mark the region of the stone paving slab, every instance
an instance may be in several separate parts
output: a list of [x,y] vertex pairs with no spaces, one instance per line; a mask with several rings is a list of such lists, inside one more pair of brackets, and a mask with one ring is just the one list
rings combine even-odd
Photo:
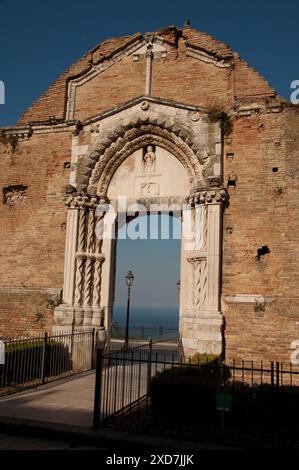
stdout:
[[62,423],[87,427],[92,426],[94,391],[95,373],[91,372],[82,375],[73,377],[58,381],[42,386],[0,398],[0,416],[7,417],[12,417],[30,420],[36,420],[48,422]]

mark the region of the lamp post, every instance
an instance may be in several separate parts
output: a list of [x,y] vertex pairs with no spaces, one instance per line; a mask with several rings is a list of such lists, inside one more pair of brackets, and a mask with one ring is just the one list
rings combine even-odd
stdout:
[[126,276],[126,282],[128,290],[127,307],[126,325],[125,336],[125,345],[126,349],[128,347],[129,337],[129,323],[130,303],[130,293],[132,285],[133,285],[134,277],[133,273],[130,270]]

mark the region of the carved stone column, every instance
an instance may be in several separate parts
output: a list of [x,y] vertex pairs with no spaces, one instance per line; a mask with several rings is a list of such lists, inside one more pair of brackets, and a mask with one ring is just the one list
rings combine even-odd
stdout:
[[98,197],[92,196],[88,203],[88,207],[86,213],[86,246],[85,253],[86,257],[84,271],[84,281],[83,300],[84,320],[83,322],[85,326],[91,326],[92,324],[93,311],[92,306],[94,268],[95,262],[94,250],[95,240],[95,222],[96,218],[95,213],[98,203]]
[[[54,318],[55,325],[53,329],[55,332],[75,328],[83,328],[95,326],[101,326],[100,295],[101,273],[101,267],[104,257],[101,253],[101,244],[97,244],[96,240],[95,225],[96,217],[95,213],[99,203],[99,199],[97,196],[81,195],[74,192],[66,197],[66,204],[68,208],[68,221],[66,239],[63,303],[55,309]],[[97,287],[95,291],[95,283]]]
[[189,265],[189,307],[181,310],[181,326],[184,350],[186,355],[202,352],[220,354],[223,348],[223,317],[220,310],[220,281],[221,259],[221,245],[222,209],[225,203],[227,196],[226,190],[221,188],[200,191],[192,195],[188,200],[192,210],[194,238],[186,255],[187,265]]
[[71,330],[75,323],[75,316],[76,304],[81,305],[80,273],[83,277],[84,249],[84,208],[85,198],[72,191],[65,195],[65,203],[68,210],[67,217],[66,243],[65,252],[64,276],[63,299],[63,303],[58,306],[54,312],[54,324],[53,331]]
[[93,290],[92,299],[93,313],[92,324],[95,326],[102,326],[103,320],[103,313],[101,307],[101,292],[102,270],[102,265],[105,259],[105,257],[102,252],[102,247],[103,241],[102,236],[104,219],[106,206],[102,200],[97,207],[96,214],[96,224],[94,244],[94,269]]
[[78,240],[76,256],[75,284],[75,317],[74,322],[75,326],[80,326],[83,322],[83,293],[84,271],[86,256],[85,252],[86,232],[85,234],[86,226],[86,209],[83,201],[79,199],[80,205],[78,220]]

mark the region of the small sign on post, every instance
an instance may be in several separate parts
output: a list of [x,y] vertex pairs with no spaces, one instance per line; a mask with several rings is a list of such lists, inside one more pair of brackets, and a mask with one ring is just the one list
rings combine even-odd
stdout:
[[220,411],[231,411],[232,407],[232,394],[228,393],[221,392],[217,392],[216,395],[216,409]]
[[216,409],[221,412],[221,431],[223,436],[224,436],[225,430],[225,412],[230,412],[232,408],[232,394],[223,392],[217,392],[216,395]]
[[4,365],[5,363],[5,343],[2,341],[0,341],[0,365]]

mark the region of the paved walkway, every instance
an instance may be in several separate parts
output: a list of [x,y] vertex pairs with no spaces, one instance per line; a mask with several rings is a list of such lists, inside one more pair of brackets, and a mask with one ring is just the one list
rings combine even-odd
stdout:
[[60,423],[85,427],[90,427],[92,424],[94,393],[95,372],[90,372],[83,375],[73,377],[53,382],[49,384],[21,392],[13,395],[0,397],[0,417],[9,417],[48,422],[55,423]]
[[115,449],[135,452],[147,449],[169,449],[185,451],[189,449],[228,449],[228,447],[206,442],[184,442],[128,432],[109,429],[92,429],[95,373],[91,372],[58,381],[46,385],[31,389],[9,396],[0,397],[0,451],[6,449],[47,449],[51,450],[66,449],[71,450]]

